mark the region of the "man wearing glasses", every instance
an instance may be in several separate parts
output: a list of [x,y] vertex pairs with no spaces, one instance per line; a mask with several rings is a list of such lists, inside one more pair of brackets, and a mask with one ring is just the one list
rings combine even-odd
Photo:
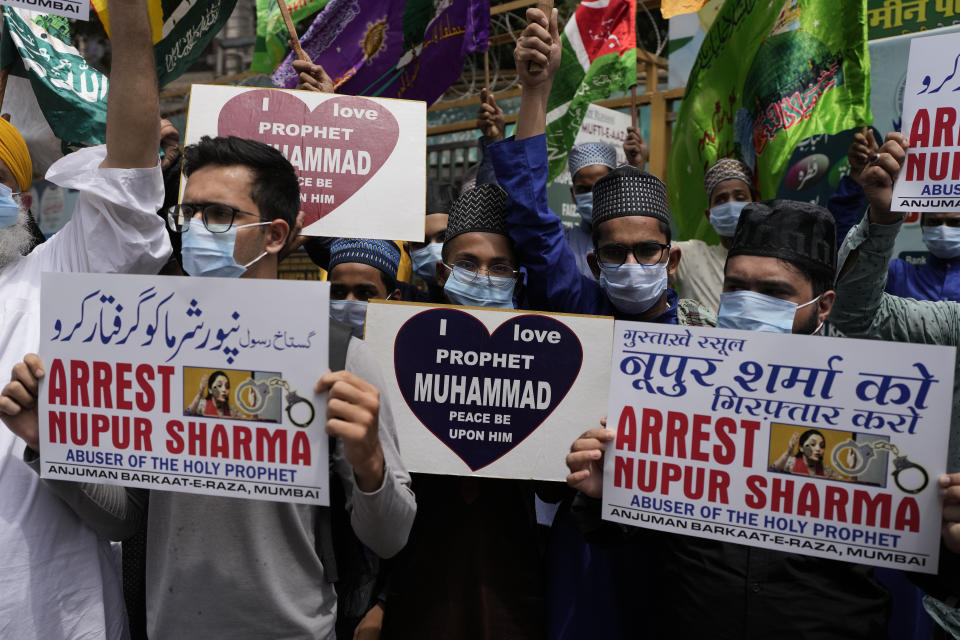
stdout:
[[[544,23],[530,22],[514,53],[524,91],[518,116],[516,138],[491,145],[489,149],[499,184],[507,191],[507,223],[518,259],[528,273],[526,294],[532,308],[573,313],[612,315],[619,318],[675,324],[715,325],[715,315],[693,300],[681,300],[675,291],[667,288],[668,277],[676,272],[681,256],[680,249],[671,246],[670,214],[665,185],[658,178],[631,166],[621,166],[599,179],[593,186],[593,253],[586,257],[594,278],[580,274],[573,251],[565,241],[562,223],[547,205],[546,105],[560,56],[559,36],[550,33],[541,11],[527,12],[544,19]],[[544,66],[544,72],[532,75],[526,67],[530,61]]]
[[[143,517],[147,518],[146,589],[147,635],[152,638],[243,638],[292,637],[333,638],[338,596],[318,553],[331,540],[317,537],[321,512],[309,505],[241,499],[48,480],[47,485],[102,537],[121,540],[134,533]],[[280,152],[264,144],[243,138],[205,138],[184,150],[185,200],[168,212],[168,221],[182,236],[184,269],[192,276],[210,276],[277,279],[277,258],[299,211],[299,188],[295,170]],[[363,341],[349,338],[344,370],[322,374],[314,392],[328,392],[326,433],[337,441],[330,451],[332,483],[343,488],[350,525],[357,537],[381,558],[396,554],[405,543],[416,509],[410,481],[398,453],[392,413],[377,389],[383,388],[380,367]],[[0,409],[4,422],[36,452],[38,442],[36,405],[37,379],[43,363],[30,354],[14,370],[14,381],[4,388]],[[10,637],[63,637],[53,632]],[[37,470],[39,461],[35,453],[28,460]],[[327,363],[317,363],[318,375],[327,369]],[[157,169],[158,202],[162,195]],[[10,620],[22,613],[10,611]]]
[[453,205],[449,217],[441,255],[442,260],[437,265],[437,281],[450,303],[461,305],[512,309],[517,307],[515,300],[518,288],[518,276],[517,263],[504,216],[506,193],[496,184],[480,184],[464,192]]
[[[558,312],[611,315],[619,318],[662,323],[713,326],[716,316],[693,300],[680,299],[676,292],[667,288],[668,277],[676,271],[681,251],[671,244],[670,217],[665,186],[661,180],[632,166],[619,167],[600,178],[593,186],[592,252],[587,258],[593,277],[581,274],[573,251],[565,240],[561,221],[548,207],[546,189],[548,162],[545,134],[547,104],[553,79],[560,62],[560,39],[555,15],[551,18],[537,9],[527,9],[528,25],[520,38],[514,55],[523,90],[515,138],[491,144],[489,150],[499,184],[507,191],[507,226],[518,261],[527,272],[525,296],[531,308]],[[550,536],[550,552],[546,558],[549,574],[547,606],[550,634],[559,637],[618,637],[637,614],[637,603],[645,600],[632,576],[647,569],[646,551],[639,547],[616,551],[588,547],[574,525],[568,509],[562,507],[554,518]],[[540,74],[530,74],[527,64],[536,63],[544,69]],[[618,588],[613,585],[633,585],[629,588]]]

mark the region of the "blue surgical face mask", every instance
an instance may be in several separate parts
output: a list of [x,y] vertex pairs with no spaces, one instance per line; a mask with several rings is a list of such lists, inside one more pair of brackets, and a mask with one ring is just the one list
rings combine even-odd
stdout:
[[11,189],[5,185],[0,184],[0,228],[4,228],[12,226],[18,222],[20,208],[19,204],[13,197]]
[[353,300],[330,300],[330,316],[339,321],[351,327],[353,335],[362,339],[368,303],[367,301]]
[[261,259],[267,252],[263,252],[253,260],[244,265],[237,264],[234,258],[234,249],[237,231],[239,228],[271,224],[267,222],[230,227],[227,231],[220,233],[211,233],[198,218],[181,234],[182,244],[182,262],[184,270],[192,276],[211,277],[239,277],[252,265]]
[[960,228],[956,227],[950,227],[946,225],[938,225],[936,226],[921,226],[922,238],[930,253],[939,258],[947,260],[960,257]]
[[436,263],[442,260],[442,243],[431,242],[421,248],[411,252],[411,259],[414,272],[424,280],[432,283],[436,283]]
[[[798,310],[816,302],[820,296],[802,305],[789,301],[747,290],[740,290],[721,294],[717,326],[721,328],[778,333],[792,333],[795,315]],[[819,332],[819,326],[813,333]]]
[[666,262],[649,265],[624,263],[618,267],[601,263],[600,283],[614,307],[624,313],[634,315],[647,311],[660,299],[667,286],[667,275]]
[[734,237],[738,221],[743,208],[750,203],[745,201],[729,201],[711,208],[710,211],[709,221],[719,235],[723,237]]
[[[515,308],[513,297],[515,283],[513,279],[490,277],[483,275],[478,276],[471,284],[465,284],[455,277],[459,273],[464,278],[471,278],[474,274],[459,267],[453,267],[453,271],[447,279],[444,285],[444,292],[451,302],[458,305],[511,309]],[[493,286],[491,282],[503,284],[505,286]]]
[[576,204],[576,211],[587,225],[592,225],[593,193],[588,191],[587,193],[575,194],[574,197]]

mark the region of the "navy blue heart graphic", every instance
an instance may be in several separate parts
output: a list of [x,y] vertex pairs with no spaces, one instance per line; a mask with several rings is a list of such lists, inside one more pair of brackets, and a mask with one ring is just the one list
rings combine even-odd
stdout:
[[574,332],[557,319],[534,315],[513,316],[490,334],[479,320],[458,309],[436,308],[414,315],[399,329],[394,346],[395,370],[402,395],[416,417],[474,471],[483,468],[509,452],[540,426],[567,394],[581,369],[583,354],[581,342]]

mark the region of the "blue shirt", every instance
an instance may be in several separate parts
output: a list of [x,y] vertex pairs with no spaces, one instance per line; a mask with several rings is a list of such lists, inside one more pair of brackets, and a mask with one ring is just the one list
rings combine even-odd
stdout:
[[[533,309],[593,315],[610,315],[623,319],[636,319],[634,315],[624,314],[614,307],[597,280],[582,274],[578,268],[575,254],[567,242],[560,218],[549,209],[547,198],[548,165],[545,134],[520,140],[509,138],[487,146],[488,155],[495,169],[497,181],[508,194],[506,209],[507,225],[518,261],[527,271],[526,298]],[[667,289],[668,310],[650,322],[677,324],[678,296],[675,291]]]
[[960,260],[943,260],[930,254],[925,264],[913,264],[901,259],[891,259],[885,288],[886,292],[900,297],[935,301],[944,300],[960,302]]

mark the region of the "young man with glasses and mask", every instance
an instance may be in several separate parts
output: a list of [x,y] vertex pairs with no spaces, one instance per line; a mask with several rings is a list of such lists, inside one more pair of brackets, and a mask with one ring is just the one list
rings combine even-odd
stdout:
[[[571,472],[566,482],[579,492],[573,506],[582,532],[592,541],[613,544],[629,542],[659,549],[649,577],[655,582],[651,638],[670,637],[680,631],[690,637],[763,638],[782,636],[810,638],[834,637],[867,640],[887,636],[890,596],[868,566],[792,554],[707,539],[621,526],[601,520],[602,470],[604,449],[617,436],[611,428],[586,431],[572,446],[566,462]],[[833,218],[824,208],[790,200],[748,204],[741,212],[725,267],[718,326],[738,329],[800,334],[816,333],[832,309],[835,296],[832,285],[836,264],[836,233]],[[817,611],[817,616],[797,616],[796,611]]]
[[330,245],[330,259],[328,269],[328,279],[331,284],[330,295],[331,317],[349,326],[356,337],[362,338],[368,301],[372,299],[399,300],[401,293],[397,286],[396,276],[401,258],[400,248],[393,242],[384,240],[354,239],[339,238]]
[[437,281],[445,296],[452,304],[511,309],[516,307],[519,274],[511,240],[508,235],[504,216],[505,192],[496,184],[480,184],[464,192],[456,201],[451,209],[441,254],[442,261],[437,264]]
[[[142,517],[147,517],[146,586],[147,634],[154,638],[195,638],[334,637],[338,598],[318,552],[330,540],[316,540],[321,509],[307,505],[56,481],[42,481],[104,538],[123,539],[135,531]],[[277,257],[298,214],[299,190],[295,170],[280,152],[264,144],[242,138],[205,138],[184,150],[184,173],[187,179],[182,202],[170,211],[169,219],[182,234],[184,267],[191,275],[277,279]],[[383,388],[380,367],[363,341],[346,336],[345,369],[321,375],[314,392],[328,392],[326,433],[337,440],[331,450],[332,484],[342,486],[351,527],[357,538],[381,558],[396,554],[404,545],[417,508],[398,452],[392,413],[378,389]],[[0,397],[0,414],[10,430],[19,435],[33,452],[38,448],[36,394],[43,363],[30,354],[14,368],[14,378]],[[36,471],[40,462],[35,452],[27,459]],[[153,57],[147,40],[148,68],[153,69]],[[329,363],[317,363],[319,376]]]
[[[560,58],[560,39],[555,27],[538,9],[527,11],[528,24],[514,51],[523,91],[515,138],[490,145],[489,150],[499,184],[508,192],[507,221],[517,258],[528,274],[526,295],[533,308],[563,312],[606,315],[643,321],[700,325],[714,325],[713,314],[694,301],[681,299],[667,285],[668,277],[676,271],[681,251],[671,245],[670,216],[665,185],[656,177],[631,166],[622,166],[606,174],[593,184],[592,235],[593,252],[586,258],[594,278],[579,273],[575,254],[565,240],[561,220],[548,208],[546,190],[548,169],[545,137],[547,101]],[[531,61],[543,66],[543,72],[534,75],[527,67]]]

